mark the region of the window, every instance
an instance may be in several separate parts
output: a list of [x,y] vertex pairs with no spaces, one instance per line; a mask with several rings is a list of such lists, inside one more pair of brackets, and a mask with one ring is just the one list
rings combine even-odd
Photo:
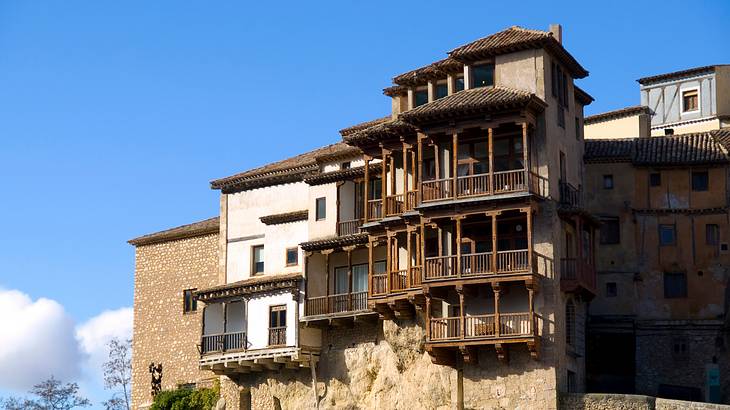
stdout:
[[353,282],[352,287],[352,291],[356,293],[359,292],[366,292],[368,289],[368,264],[360,264],[358,265],[352,265],[352,280]]
[[649,178],[650,186],[655,187],[661,186],[661,175],[658,171],[654,173],[650,173]]
[[716,246],[720,244],[719,226],[716,224],[706,224],[706,244],[709,245]]
[[689,359],[689,343],[687,338],[683,337],[673,337],[671,343],[672,341],[672,359],[679,361],[684,361]]
[[602,223],[600,229],[600,244],[616,244],[620,243],[620,226],[618,217],[612,217],[608,218],[603,218]]
[[685,272],[664,272],[664,298],[682,298],[687,296],[687,280]]
[[665,136],[669,136],[674,135],[674,129],[670,128],[667,128],[664,130]]
[[252,246],[252,255],[253,263],[252,270],[253,274],[262,273],[264,272],[264,246],[262,245]]
[[414,107],[417,107],[425,104],[428,103],[428,92],[427,88],[422,90],[416,90],[414,94]]
[[494,86],[494,64],[489,63],[487,64],[483,64],[472,66],[472,84],[473,88],[481,87]]
[[573,393],[577,392],[576,381],[576,373],[570,370],[567,370],[567,389],[568,393]]
[[614,187],[614,182],[613,175],[611,174],[606,174],[608,175],[603,175],[603,188],[606,189],[613,189]]
[[616,297],[617,295],[617,284],[614,282],[607,282],[606,285],[606,297]]
[[580,140],[581,138],[581,134],[580,121],[578,117],[575,117],[575,134],[576,140]]
[[189,313],[197,311],[197,301],[194,296],[194,291],[197,289],[188,289],[183,291],[184,302],[184,306],[183,313]]
[[351,163],[350,161],[346,161],[341,164],[341,169],[345,170],[346,169],[350,169],[351,167]]
[[554,97],[558,97],[558,69],[557,65],[553,62],[551,64],[551,84],[552,96]]
[[676,245],[676,232],[675,225],[671,224],[663,224],[659,226],[659,233],[660,245],[665,246]]
[[436,99],[442,98],[448,95],[448,85],[445,83],[437,83],[436,86]]
[[286,306],[284,305],[270,306],[269,333],[269,345],[271,346],[286,345]]
[[709,185],[708,171],[692,171],[692,191],[708,191]]
[[682,91],[682,112],[690,112],[699,110],[699,98],[698,100],[699,93],[699,89],[690,89]]
[[575,306],[572,300],[568,300],[566,304],[565,311],[565,320],[566,342],[567,344],[572,346],[575,341]]
[[460,75],[455,78],[454,88],[454,92],[456,92],[464,90],[464,75]]
[[316,221],[323,220],[326,218],[326,197],[316,198]]
[[298,265],[298,254],[299,256],[298,248],[294,247],[296,248],[287,248],[286,251],[286,265],[289,266],[293,266]]

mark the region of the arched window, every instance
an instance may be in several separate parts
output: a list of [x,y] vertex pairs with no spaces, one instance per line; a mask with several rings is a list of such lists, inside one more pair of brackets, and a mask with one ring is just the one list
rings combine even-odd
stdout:
[[565,311],[565,320],[566,342],[569,345],[573,345],[575,340],[575,306],[572,300],[568,300],[566,304]]

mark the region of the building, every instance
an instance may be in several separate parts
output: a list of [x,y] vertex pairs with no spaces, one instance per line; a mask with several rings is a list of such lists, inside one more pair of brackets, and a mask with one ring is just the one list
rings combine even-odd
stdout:
[[726,127],[730,92],[727,88],[728,66],[708,66],[639,79],[642,106],[586,117],[586,136],[603,138],[586,140],[586,207],[602,221],[597,256],[597,297],[590,303],[588,328],[587,377],[589,391],[635,393],[670,398],[727,403],[730,399],[727,362],[728,261],[728,177],[730,129]]
[[[550,32],[513,27],[453,49],[445,59],[397,76],[383,93],[391,99],[391,115],[341,130],[342,142],[210,183],[221,195],[218,233],[208,238],[216,244],[217,262],[205,266],[207,284],[169,282],[170,300],[159,303],[136,298],[135,313],[153,318],[160,307],[192,288],[197,305],[197,330],[186,329],[184,344],[200,353],[193,359],[186,355],[173,356],[148,346],[151,336],[177,338],[176,334],[159,335],[157,329],[139,325],[140,339],[134,349],[153,351],[135,362],[135,406],[140,409],[149,398],[142,381],[147,361],[176,367],[181,360],[200,369],[172,381],[163,373],[164,387],[199,382],[204,374],[219,376],[228,408],[311,408],[317,406],[416,408],[500,406],[504,407],[557,408],[558,393],[585,390],[585,325],[589,301],[595,296],[595,246],[598,222],[587,210],[583,200],[584,172],[583,107],[593,99],[573,83],[589,74],[563,46],[561,26],[551,26]],[[132,241],[137,247],[137,285],[141,292],[155,281],[146,274],[147,256],[140,241]],[[171,252],[169,264],[177,263],[176,252],[186,252],[182,247]]]

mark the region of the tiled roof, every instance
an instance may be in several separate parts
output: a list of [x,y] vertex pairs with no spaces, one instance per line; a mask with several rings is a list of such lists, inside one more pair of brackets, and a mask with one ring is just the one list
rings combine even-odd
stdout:
[[584,124],[591,124],[614,119],[638,115],[641,114],[651,114],[652,112],[650,108],[646,106],[631,106],[633,107],[628,107],[611,111],[588,116],[584,118]]
[[398,85],[409,86],[424,85],[431,79],[446,78],[447,74],[463,71],[464,64],[452,58],[447,58],[405,73],[399,75],[393,78],[393,83]]
[[304,210],[296,211],[278,214],[269,215],[260,217],[261,222],[267,225],[281,224],[286,223],[300,221],[308,219],[308,210]]
[[399,85],[395,85],[383,89],[383,94],[387,96],[392,97],[400,95],[406,95],[408,90],[408,87]]
[[584,160],[588,163],[617,162],[630,162],[639,166],[673,166],[729,164],[730,160],[728,156],[727,143],[730,139],[730,130],[718,130],[714,131],[667,136],[621,139],[586,139]]
[[692,68],[668,73],[645,77],[638,79],[637,82],[643,85],[654,83],[666,80],[673,79],[682,78],[697,75],[709,72],[714,72],[717,67],[722,67],[728,65],[711,65],[705,66]]
[[474,61],[512,52],[522,50],[544,47],[553,53],[569,70],[574,78],[584,78],[589,74],[565,49],[553,36],[550,32],[526,29],[518,26],[514,26],[507,29],[456,48],[449,52],[449,56],[459,61],[466,62]]
[[219,232],[219,217],[212,218],[162,231],[145,235],[129,240],[128,243],[135,246],[139,246],[153,244],[194,237],[207,235]]
[[348,144],[361,147],[388,140],[398,139],[402,137],[406,138],[415,135],[415,129],[412,125],[400,120],[396,120],[379,123],[352,133],[343,134],[343,140]]
[[345,152],[351,152],[354,148],[340,142],[323,147],[280,161],[265,165],[264,166],[223,178],[211,181],[211,188],[220,189],[225,193],[240,191],[283,183],[300,181],[307,175],[318,170],[317,158],[341,154]]
[[400,118],[407,122],[416,124],[420,123],[447,119],[455,116],[476,115],[486,114],[494,110],[522,107],[534,102],[544,107],[544,102],[536,96],[528,92],[502,87],[481,87],[472,89],[463,90],[401,113]]
[[[305,178],[303,181],[310,185],[320,185],[335,182],[351,180],[365,176],[364,175],[364,167],[357,167],[329,172],[323,172]],[[382,168],[380,163],[376,164],[371,164],[369,167],[369,172],[373,174],[378,174]]]
[[198,300],[209,301],[222,299],[244,295],[277,290],[284,290],[295,289],[303,279],[303,274],[298,273],[278,274],[269,274],[253,277],[243,280],[196,291],[195,295]]
[[576,85],[574,85],[574,92],[576,101],[578,101],[581,105],[585,106],[591,104],[591,103],[596,100],[589,94],[585,91],[580,88]]
[[362,130],[370,127],[376,125],[391,121],[392,120],[391,116],[386,116],[379,118],[364,122],[342,129],[339,132],[341,136],[345,137],[349,135]]
[[303,250],[308,251],[313,251],[329,249],[333,249],[341,247],[362,244],[366,244],[368,239],[368,234],[354,234],[356,235],[341,236],[306,242],[300,244]]

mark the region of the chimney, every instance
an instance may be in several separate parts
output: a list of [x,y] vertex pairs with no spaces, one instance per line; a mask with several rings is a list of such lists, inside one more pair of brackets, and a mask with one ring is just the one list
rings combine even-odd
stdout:
[[559,24],[551,24],[549,27],[549,31],[558,42],[562,44],[562,26]]

